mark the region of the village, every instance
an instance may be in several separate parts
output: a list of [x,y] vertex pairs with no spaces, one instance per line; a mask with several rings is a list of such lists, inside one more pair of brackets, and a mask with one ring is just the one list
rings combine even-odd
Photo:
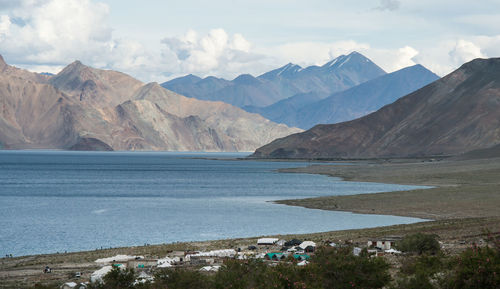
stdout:
[[[99,264],[101,268],[86,276],[80,272],[76,272],[73,281],[62,284],[60,289],[86,289],[89,283],[103,283],[103,277],[115,267],[122,269],[130,268],[139,274],[135,283],[154,282],[154,272],[163,268],[197,270],[205,274],[212,274],[218,271],[228,259],[244,260],[253,259],[259,259],[270,266],[275,266],[281,262],[288,262],[300,266],[308,266],[310,258],[314,256],[317,246],[324,246],[342,248],[347,247],[352,248],[352,255],[359,256],[365,247],[369,255],[379,257],[387,255],[401,254],[402,252],[393,248],[394,244],[403,238],[399,236],[387,236],[389,237],[369,239],[365,244],[354,243],[350,240],[346,241],[339,240],[335,242],[328,240],[318,244],[312,241],[295,239],[288,240],[276,238],[260,238],[254,245],[250,245],[245,248],[222,249],[207,251],[172,251],[162,258],[149,256],[118,255],[110,257],[97,259],[95,263]],[[51,269],[47,266],[44,270],[48,274]]]

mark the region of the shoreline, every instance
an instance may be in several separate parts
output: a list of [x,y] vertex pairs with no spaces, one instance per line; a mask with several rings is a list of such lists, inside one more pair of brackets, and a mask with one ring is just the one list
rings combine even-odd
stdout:
[[313,165],[302,168],[280,169],[279,172],[320,174],[340,178],[345,181],[353,181],[408,185],[429,186],[430,188],[412,190],[342,196],[333,196],[313,198],[275,201],[276,203],[309,208],[340,211],[347,211],[355,213],[391,215],[437,220],[441,220],[461,218],[488,217],[500,216],[498,209],[500,205],[500,195],[496,189],[500,184],[497,176],[500,175],[500,158],[479,160],[448,160],[428,162],[407,162],[389,163],[385,162],[361,163],[347,165]]

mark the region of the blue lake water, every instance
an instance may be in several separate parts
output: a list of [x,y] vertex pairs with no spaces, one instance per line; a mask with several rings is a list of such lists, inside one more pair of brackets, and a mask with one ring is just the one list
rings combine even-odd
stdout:
[[86,250],[100,248],[201,240],[293,233],[305,233],[412,223],[422,219],[391,216],[369,215],[307,209],[275,204],[267,201],[282,199],[354,194],[413,189],[418,187],[370,183],[345,182],[338,179],[320,175],[277,173],[275,169],[306,166],[308,163],[213,160],[201,158],[228,158],[243,157],[247,154],[210,153],[114,152],[7,151],[0,151],[0,257],[6,254],[21,255]]

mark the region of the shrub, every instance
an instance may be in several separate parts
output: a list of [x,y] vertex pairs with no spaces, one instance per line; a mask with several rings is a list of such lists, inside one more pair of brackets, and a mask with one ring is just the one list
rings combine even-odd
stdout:
[[266,288],[271,281],[270,270],[269,266],[259,260],[247,260],[243,261],[235,260],[227,260],[215,276],[215,288],[225,289],[226,288]]
[[440,246],[437,240],[437,235],[424,234],[420,233],[415,233],[417,234],[408,235],[404,237],[401,241],[396,244],[396,248],[404,252],[415,253],[420,255],[425,253],[428,254],[437,254],[440,250]]
[[92,284],[88,287],[91,289],[119,289],[134,288],[134,283],[136,278],[134,270],[130,268],[121,269],[118,267],[113,266],[112,270],[105,275],[102,279],[103,281],[102,283]]
[[[318,276],[315,278],[321,280],[321,288],[377,288],[381,288],[387,285],[391,279],[388,272],[389,264],[383,259],[377,257],[373,258],[365,256],[354,256],[351,252],[351,248],[319,248],[308,269]],[[315,280],[309,280],[311,283]]]
[[153,288],[165,288],[174,289],[195,288],[204,289],[212,288],[212,281],[210,277],[203,274],[198,271],[195,271],[183,269],[164,269],[159,271],[155,275],[155,280]]
[[413,275],[418,274],[426,276],[431,276],[441,271],[444,266],[442,253],[434,256],[422,255],[417,257],[411,256],[407,257],[403,260],[400,272],[405,275]]
[[461,253],[454,261],[455,265],[451,272],[443,282],[443,288],[456,289],[475,288],[479,289],[494,288],[500,288],[500,251],[498,247],[491,248],[489,247],[480,247],[474,246]]

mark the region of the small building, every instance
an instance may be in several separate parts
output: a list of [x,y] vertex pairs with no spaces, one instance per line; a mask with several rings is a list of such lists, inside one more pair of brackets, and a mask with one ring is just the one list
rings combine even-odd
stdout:
[[367,242],[368,249],[369,248],[376,248],[382,250],[388,250],[392,248],[396,242],[401,240],[401,237],[383,237],[385,238],[376,239],[372,239]]
[[258,238],[257,245],[273,245],[280,240],[276,238],[260,238],[259,240]]

